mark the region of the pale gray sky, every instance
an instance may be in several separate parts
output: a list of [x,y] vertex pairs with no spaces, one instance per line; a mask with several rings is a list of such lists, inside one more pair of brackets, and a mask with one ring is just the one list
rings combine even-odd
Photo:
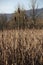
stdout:
[[[18,6],[19,5],[25,9],[27,10],[30,9],[30,0],[0,0],[0,13],[11,13],[15,11]],[[39,8],[43,8],[43,0],[37,0],[38,2],[38,4]]]

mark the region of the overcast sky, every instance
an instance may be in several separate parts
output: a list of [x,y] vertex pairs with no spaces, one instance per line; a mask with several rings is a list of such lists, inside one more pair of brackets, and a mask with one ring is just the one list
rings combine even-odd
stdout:
[[[12,13],[17,9],[18,5],[19,5],[23,8],[27,10],[30,9],[30,0],[0,0],[0,13]],[[37,0],[38,2],[37,3],[39,8],[43,8],[43,0]]]

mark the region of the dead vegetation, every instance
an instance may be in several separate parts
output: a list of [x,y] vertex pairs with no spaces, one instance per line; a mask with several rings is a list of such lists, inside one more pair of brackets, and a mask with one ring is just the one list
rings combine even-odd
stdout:
[[[0,65],[42,65],[43,63],[43,30],[37,30],[31,29],[33,30],[26,29],[28,30],[24,30],[20,29],[22,30],[4,30],[3,33],[3,38],[2,37],[2,31],[0,31]],[[3,44],[2,42],[2,38],[3,40]]]

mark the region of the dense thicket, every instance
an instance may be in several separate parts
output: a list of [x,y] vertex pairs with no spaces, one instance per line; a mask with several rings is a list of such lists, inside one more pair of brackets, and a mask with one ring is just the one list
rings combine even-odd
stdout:
[[[38,23],[40,21],[34,17],[34,15],[33,16],[31,15],[30,19],[28,16],[26,15],[25,10],[22,10],[19,7],[18,10],[14,13],[13,14],[9,21],[7,20],[7,16],[3,14],[3,15],[0,16],[0,30],[3,30],[3,29],[26,29],[26,28],[35,28],[38,29],[39,28],[40,29],[40,28],[43,28],[43,24],[40,25],[40,23]],[[33,13],[34,14],[34,13]],[[33,17],[33,18],[32,17]],[[33,18],[34,18],[34,19]],[[35,22],[35,23],[34,22]]]

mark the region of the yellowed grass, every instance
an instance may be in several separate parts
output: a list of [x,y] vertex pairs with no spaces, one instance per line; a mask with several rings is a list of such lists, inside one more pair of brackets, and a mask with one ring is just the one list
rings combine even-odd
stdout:
[[[20,35],[21,38],[24,45],[26,44],[25,39],[26,38],[28,45],[31,43],[31,44],[35,46],[36,44],[40,44],[40,41],[43,42],[43,30],[29,30],[27,29],[27,30],[5,30],[3,31],[3,40],[5,44],[8,43],[12,45],[15,42],[15,45],[17,45],[18,42],[17,40],[18,40],[19,36]],[[2,41],[2,32],[0,31],[0,45]],[[39,40],[41,40],[39,41]],[[15,40],[15,41],[14,41]]]
[[[42,49],[43,41],[43,30],[37,30],[33,29],[29,30],[31,29],[24,30],[20,29],[22,30],[4,30],[3,33],[3,39],[2,36],[2,31],[0,31],[0,44],[3,49],[2,45],[3,47],[3,45],[4,44],[4,51],[2,48],[3,52],[5,59],[5,61],[7,57],[6,56],[6,51],[9,51],[10,54],[11,50],[10,52],[10,47],[13,51],[14,47],[16,49],[18,47],[18,43],[22,44],[22,46],[26,48],[25,52],[27,49],[29,53],[29,48],[31,50],[30,55],[32,52],[32,56],[33,58],[38,56],[35,54],[38,54],[39,52],[40,58],[40,62],[43,62],[43,57],[42,59],[43,53],[43,47]],[[2,38],[4,43],[3,44],[2,44]],[[34,51],[35,48],[35,53]],[[23,52],[23,51],[22,50],[22,52]],[[12,54],[13,53],[11,53],[11,54]]]

